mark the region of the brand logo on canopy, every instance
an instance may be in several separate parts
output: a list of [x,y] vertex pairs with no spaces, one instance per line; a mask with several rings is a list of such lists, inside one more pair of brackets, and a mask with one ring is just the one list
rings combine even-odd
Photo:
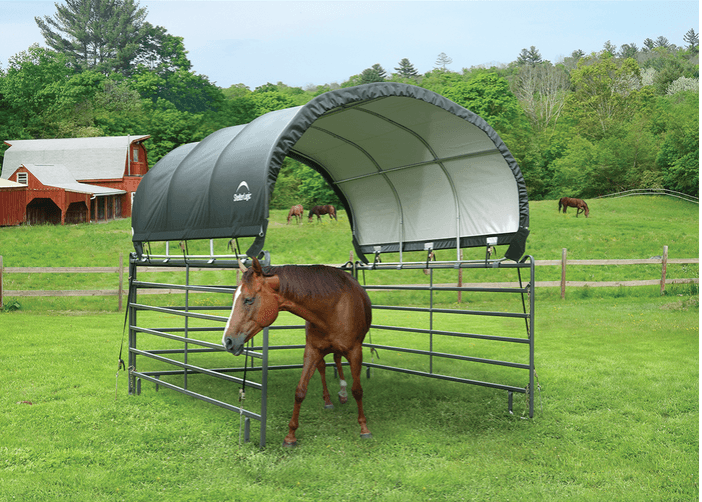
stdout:
[[[246,181],[242,181],[239,185],[236,191],[233,195],[233,202],[249,201],[252,196],[250,189]],[[241,188],[245,188],[245,191]]]

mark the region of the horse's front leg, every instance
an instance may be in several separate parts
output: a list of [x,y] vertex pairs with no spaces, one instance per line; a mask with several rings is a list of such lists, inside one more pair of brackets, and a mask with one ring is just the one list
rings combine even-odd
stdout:
[[305,347],[302,374],[295,393],[295,401],[292,418],[289,423],[289,431],[283,442],[283,446],[295,446],[297,443],[295,433],[299,425],[299,414],[301,405],[306,396],[308,385],[311,378],[316,368],[318,363],[322,356],[317,350],[309,347],[309,345]]
[[367,426],[365,414],[364,414],[362,401],[363,393],[361,382],[362,358],[362,347],[360,343],[353,349],[352,349],[347,358],[349,362],[353,380],[352,393],[357,403],[358,409],[358,421],[361,427],[361,438],[371,438],[372,435]]

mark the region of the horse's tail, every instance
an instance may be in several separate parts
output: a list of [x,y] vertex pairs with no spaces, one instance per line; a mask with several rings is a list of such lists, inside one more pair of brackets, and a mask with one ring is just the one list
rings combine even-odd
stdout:
[[562,207],[562,199],[559,199],[558,206],[558,212],[560,212]]

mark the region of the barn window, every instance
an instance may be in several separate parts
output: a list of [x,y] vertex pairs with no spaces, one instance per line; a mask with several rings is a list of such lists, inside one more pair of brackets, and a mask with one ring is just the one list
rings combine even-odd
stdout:
[[21,184],[28,185],[28,174],[25,172],[20,172],[18,173],[17,174],[17,182]]
[[139,162],[139,152],[138,148],[134,147],[132,153],[132,161],[135,162]]

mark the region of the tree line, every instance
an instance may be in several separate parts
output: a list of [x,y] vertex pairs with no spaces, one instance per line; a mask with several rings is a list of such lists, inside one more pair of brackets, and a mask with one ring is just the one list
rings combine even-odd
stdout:
[[[36,19],[47,47],[36,44],[13,56],[0,71],[0,139],[27,139],[151,134],[147,144],[150,166],[179,145],[197,141],[224,127],[248,123],[267,112],[305,104],[318,95],[340,88],[384,81],[408,83],[432,90],[480,115],[496,130],[521,166],[531,200],[553,199],[565,196],[587,198],[632,188],[664,188],[699,195],[699,39],[694,29],[683,34],[680,48],[663,37],[645,39],[640,49],[634,42],[617,47],[606,41],[601,50],[589,54],[577,49],[557,63],[544,60],[536,47],[524,48],[509,65],[451,70],[452,58],[441,52],[432,70],[421,72],[405,57],[389,73],[377,63],[342,82],[300,88],[272,82],[252,90],[241,83],[223,89],[193,71],[183,39],[145,21],[148,13],[134,0],[64,0],[54,15]],[[332,191],[313,169],[287,158],[277,181],[271,208],[286,208],[293,204],[338,203]]]

